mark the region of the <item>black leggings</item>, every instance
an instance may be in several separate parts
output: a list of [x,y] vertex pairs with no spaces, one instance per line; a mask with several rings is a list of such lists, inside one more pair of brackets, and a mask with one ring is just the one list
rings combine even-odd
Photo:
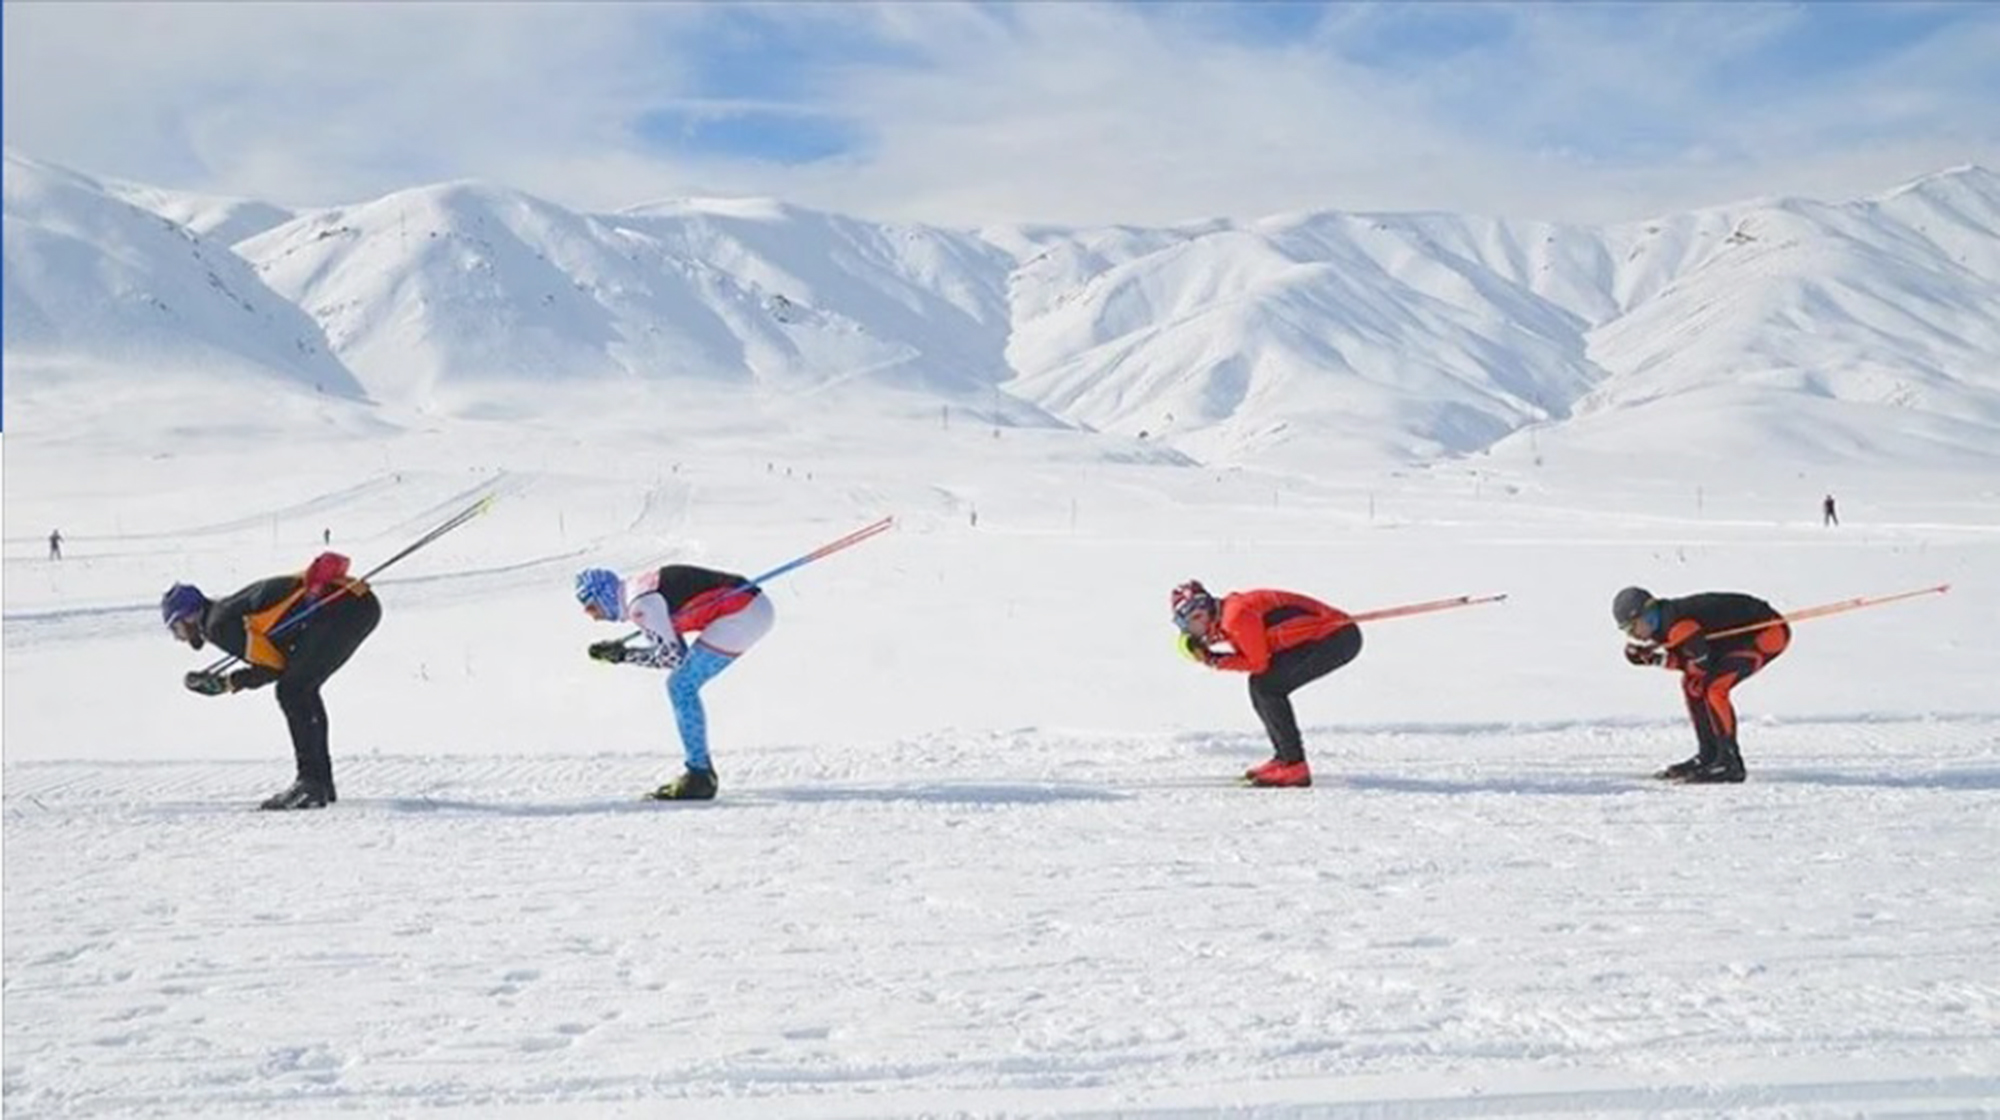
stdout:
[[343,597],[320,609],[301,624],[287,654],[286,665],[276,684],[277,699],[288,723],[300,780],[332,785],[327,713],[319,689],[342,666],[380,621],[381,607],[373,593],[358,597]]
[[1338,669],[1354,659],[1362,649],[1362,635],[1359,626],[1350,625],[1329,636],[1275,653],[1266,671],[1249,676],[1249,692],[1252,704],[1263,723],[1278,758],[1287,762],[1304,762],[1302,739],[1289,696],[1293,691]]

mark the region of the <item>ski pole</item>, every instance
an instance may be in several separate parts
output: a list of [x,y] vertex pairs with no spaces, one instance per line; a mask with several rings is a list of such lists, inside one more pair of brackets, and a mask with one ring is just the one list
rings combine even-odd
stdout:
[[[340,586],[331,594],[312,602],[302,610],[284,619],[268,633],[267,638],[274,638],[301,622],[323,607],[349,594],[349,589],[356,584],[365,584],[379,573],[483,513],[491,506],[495,495],[489,494],[421,536],[417,540],[353,581]],[[239,658],[233,654],[227,654],[206,668],[204,672],[217,673]]]
[[[720,597],[722,601],[757,589],[763,584],[790,571],[860,543],[893,527],[895,518],[891,515],[752,578],[748,583]],[[642,636],[643,631],[634,630],[619,640],[626,641]]]
[[[1350,615],[1350,620],[1355,623],[1403,617],[1473,605],[1504,601],[1508,596],[1504,594],[1473,596],[1468,595],[1366,611]],[[1182,643],[1183,653],[1197,660],[1189,649]]]
[[1484,596],[1462,596],[1363,612],[1350,616],[1355,623],[1402,617],[1475,605],[1503,601],[1508,597],[1504,593]]
[[1704,634],[1703,638],[1712,639],[1741,635],[1777,625],[1816,618],[1879,605],[1929,594],[1947,593],[1951,585],[1947,583],[1909,591],[1874,597],[1858,597],[1801,609],[1772,619]]

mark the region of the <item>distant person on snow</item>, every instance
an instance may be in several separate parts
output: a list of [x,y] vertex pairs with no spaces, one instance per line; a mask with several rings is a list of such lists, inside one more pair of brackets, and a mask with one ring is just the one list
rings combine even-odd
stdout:
[[381,603],[365,583],[347,576],[347,558],[325,552],[303,573],[270,577],[252,584],[221,600],[210,601],[193,585],[176,583],[162,596],[162,617],[174,637],[199,651],[207,641],[248,664],[229,672],[189,671],[183,685],[197,694],[215,696],[260,688],[275,681],[277,699],[288,726],[296,762],[294,784],[260,804],[264,810],[319,809],[337,801],[330,760],[328,718],[320,689],[375,629],[381,617]]
[[[1215,598],[1196,580],[1174,588],[1171,601],[1182,651],[1192,659],[1219,670],[1247,672],[1250,700],[1272,743],[1275,757],[1245,772],[1248,784],[1264,787],[1309,787],[1312,779],[1289,694],[1351,662],[1362,650],[1362,630],[1346,613],[1301,594],[1279,590],[1246,590]],[[1227,642],[1228,652],[1213,648]]]
[[[1790,628],[1771,604],[1749,595],[1723,592],[1702,593],[1675,599],[1658,599],[1643,588],[1629,587],[1617,592],[1611,608],[1615,622],[1633,640],[1624,648],[1627,661],[1636,666],[1658,666],[1680,671],[1686,704],[1697,738],[1698,754],[1655,773],[1655,778],[1692,784],[1741,783],[1746,777],[1737,737],[1737,718],[1730,694],[1732,689],[1784,652],[1790,642]],[[1762,623],[1768,624],[1742,633],[1712,638],[1713,634]]]
[[[718,794],[718,780],[708,749],[706,718],[700,690],[769,632],[776,614],[767,595],[743,576],[690,565],[669,565],[635,578],[629,587],[617,573],[601,568],[586,569],[576,576],[575,595],[592,619],[637,624],[645,645],[628,647],[624,638],[592,643],[587,652],[594,660],[667,670],[666,686],[684,751],[684,774],[645,796],[654,800],[711,800]],[[699,634],[690,648],[685,636]]]
[[1823,526],[1839,526],[1839,520],[1837,515],[1835,499],[1830,493],[1824,497],[1822,504]]
[[63,539],[59,529],[51,532],[48,539],[49,560],[62,560],[61,546]]

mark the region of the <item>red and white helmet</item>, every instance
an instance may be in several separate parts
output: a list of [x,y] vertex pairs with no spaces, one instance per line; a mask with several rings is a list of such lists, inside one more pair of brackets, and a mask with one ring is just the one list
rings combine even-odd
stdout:
[[1176,623],[1184,632],[1193,633],[1189,626],[1192,616],[1197,613],[1205,613],[1212,624],[1219,614],[1216,600],[1198,580],[1190,580],[1174,588],[1171,595],[1172,609]]

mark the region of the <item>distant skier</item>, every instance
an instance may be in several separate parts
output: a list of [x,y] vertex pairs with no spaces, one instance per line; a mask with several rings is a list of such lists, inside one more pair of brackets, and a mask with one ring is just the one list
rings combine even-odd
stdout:
[[[587,652],[595,660],[668,670],[666,685],[684,752],[684,774],[647,795],[652,800],[710,800],[718,793],[718,780],[708,749],[706,718],[700,690],[769,632],[776,616],[768,595],[741,575],[688,565],[670,565],[634,578],[630,586],[614,572],[600,568],[585,569],[576,576],[575,595],[590,617],[604,621],[629,621],[638,626],[646,645],[627,647],[625,638],[592,643]],[[690,649],[685,635],[699,634]]]
[[[1616,594],[1611,608],[1615,622],[1634,640],[1625,646],[1626,660],[1636,666],[1660,666],[1682,672],[1685,701],[1697,738],[1698,754],[1655,773],[1656,778],[1693,784],[1740,783],[1746,777],[1737,737],[1737,718],[1730,692],[1787,649],[1791,629],[1769,602],[1741,593],[1711,592],[1673,599],[1658,599],[1643,588],[1627,587]],[[1761,623],[1771,624],[1739,634],[1712,639],[1707,635]]]
[[1839,526],[1839,520],[1837,515],[1835,498],[1829,492],[1822,501],[1823,526]]
[[325,552],[303,573],[271,577],[252,584],[221,600],[210,601],[193,585],[176,583],[162,596],[162,617],[174,637],[199,650],[209,641],[248,664],[229,672],[189,671],[183,686],[201,695],[214,696],[260,688],[275,681],[277,699],[288,726],[296,761],[296,777],[291,786],[261,803],[264,810],[320,809],[337,800],[329,752],[328,718],[320,689],[375,629],[381,617],[381,604],[366,583],[347,577],[347,558]]
[[[1249,673],[1249,697],[1274,747],[1274,758],[1245,772],[1248,784],[1264,787],[1309,787],[1312,779],[1289,694],[1351,662],[1362,649],[1362,630],[1346,613],[1301,594],[1279,590],[1245,590],[1214,598],[1199,581],[1190,581],[1173,589],[1171,602],[1184,654],[1214,669]],[[1227,652],[1213,648],[1227,642]]]
[[48,539],[48,557],[51,561],[62,560],[61,548],[63,539],[59,529],[52,531]]

